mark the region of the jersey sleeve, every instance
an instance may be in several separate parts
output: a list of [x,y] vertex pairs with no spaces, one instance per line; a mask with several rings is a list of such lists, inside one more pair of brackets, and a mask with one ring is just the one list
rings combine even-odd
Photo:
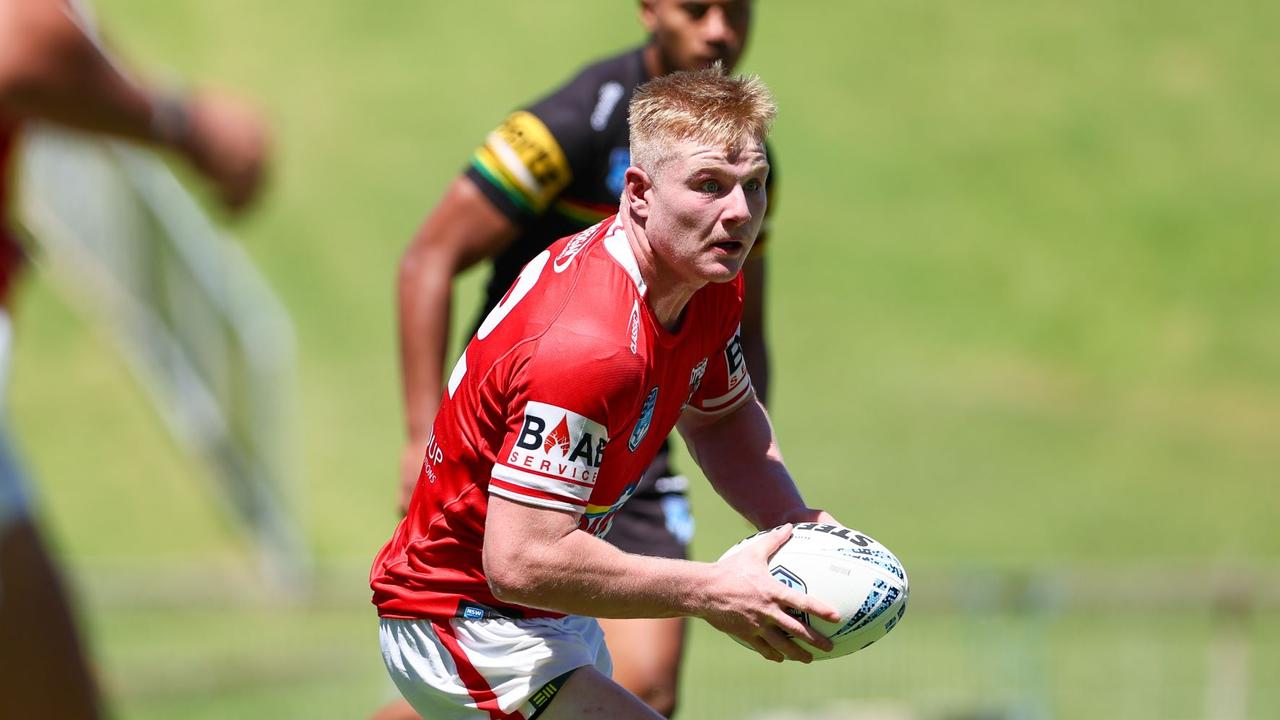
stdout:
[[721,415],[732,411],[754,396],[741,342],[741,330],[739,325],[725,343],[720,351],[708,359],[700,382],[686,409],[709,415]]
[[512,113],[486,138],[484,143],[473,155],[465,173],[510,220],[520,223],[542,215],[582,170],[597,151],[590,125],[590,103],[584,99],[586,90],[584,78],[580,77],[529,107]]
[[609,439],[610,408],[618,405],[610,399],[618,397],[626,389],[625,373],[620,373],[607,361],[591,362],[581,346],[569,349],[544,339],[523,365],[513,385],[517,390],[508,414],[507,436],[491,472],[489,493],[530,505],[582,513],[588,505]]
[[754,396],[741,339],[741,323],[745,285],[743,277],[740,273],[732,283],[718,289],[720,304],[713,316],[718,318],[721,341],[717,351],[708,356],[699,379],[686,407],[686,412],[692,411],[709,415],[720,415],[732,411]]

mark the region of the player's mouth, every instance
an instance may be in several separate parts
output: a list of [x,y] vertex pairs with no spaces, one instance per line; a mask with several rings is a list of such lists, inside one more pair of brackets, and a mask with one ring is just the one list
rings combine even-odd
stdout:
[[745,251],[745,243],[734,240],[728,240],[724,241],[712,243],[712,247],[719,253],[732,256],[738,255]]

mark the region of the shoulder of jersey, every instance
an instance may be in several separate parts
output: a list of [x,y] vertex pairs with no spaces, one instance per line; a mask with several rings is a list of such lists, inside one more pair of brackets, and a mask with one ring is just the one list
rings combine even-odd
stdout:
[[543,310],[552,313],[544,319],[557,325],[555,329],[571,334],[597,337],[605,341],[614,336],[625,343],[632,305],[638,300],[637,285],[633,271],[626,263],[629,253],[621,252],[627,249],[625,235],[614,217],[551,245],[548,249],[540,283],[548,283],[547,292],[543,298]]

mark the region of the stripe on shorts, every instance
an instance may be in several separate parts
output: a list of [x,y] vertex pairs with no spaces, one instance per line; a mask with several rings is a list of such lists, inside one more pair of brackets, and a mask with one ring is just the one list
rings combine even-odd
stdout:
[[453,634],[453,628],[449,621],[431,620],[431,624],[437,637],[453,659],[460,679],[477,705],[478,709],[488,712],[492,720],[525,720],[519,712],[504,713],[497,702],[496,695],[484,677],[473,665]]

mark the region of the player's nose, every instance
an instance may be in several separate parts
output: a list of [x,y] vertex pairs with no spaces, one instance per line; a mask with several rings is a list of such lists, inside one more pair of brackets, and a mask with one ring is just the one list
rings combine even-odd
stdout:
[[723,8],[717,7],[710,7],[703,19],[702,28],[703,39],[707,44],[719,47],[729,46],[734,38],[734,30],[727,17]]
[[721,218],[724,223],[732,225],[739,225],[750,221],[752,216],[750,207],[745,190],[741,184],[736,184],[724,197],[724,203],[721,214]]

